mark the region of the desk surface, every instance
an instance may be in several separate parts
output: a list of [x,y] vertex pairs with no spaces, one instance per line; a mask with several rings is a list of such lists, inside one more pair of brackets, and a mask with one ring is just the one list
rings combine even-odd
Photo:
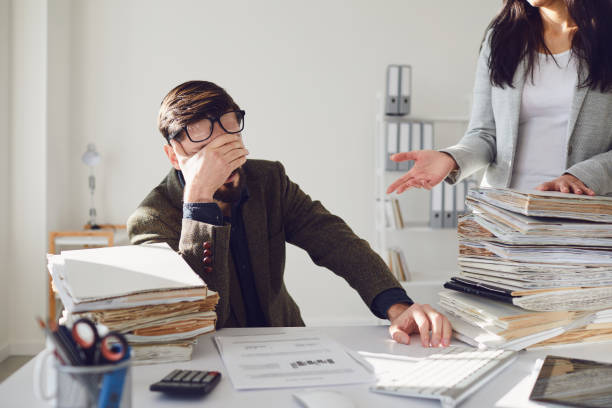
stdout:
[[[133,407],[165,407],[209,406],[238,407],[268,407],[273,406],[300,407],[291,395],[295,390],[286,389],[278,390],[235,391],[212,341],[214,333],[200,337],[192,362],[163,364],[133,367]],[[612,343],[608,342],[535,351],[523,351],[514,363],[463,403],[461,407],[538,407],[547,405],[530,402],[528,398],[534,379],[531,373],[534,361],[538,358],[551,354],[612,362]],[[388,339],[387,328],[383,326],[349,326],[345,327],[238,329],[224,329],[219,332],[225,335],[239,334],[276,333],[283,331],[316,330],[325,333],[353,350],[417,356],[423,353],[419,342],[408,346],[397,344]],[[149,385],[159,380],[174,368],[205,370],[217,370],[223,373],[222,381],[212,393],[202,399],[190,400],[171,399],[148,390]],[[0,385],[0,399],[2,407],[43,407],[47,405],[35,399],[32,389],[32,380],[34,361],[33,359]],[[437,401],[432,401],[376,394],[368,391],[368,385],[331,387],[345,394],[360,407],[441,407]]]

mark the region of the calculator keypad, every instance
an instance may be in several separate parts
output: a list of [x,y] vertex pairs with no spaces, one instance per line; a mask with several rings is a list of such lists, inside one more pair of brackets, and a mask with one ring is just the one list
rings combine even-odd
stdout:
[[150,391],[158,391],[180,395],[182,394],[189,395],[198,394],[202,395],[207,393],[214,388],[221,378],[221,373],[214,371],[182,370],[177,369],[168,374],[160,381],[150,386]]

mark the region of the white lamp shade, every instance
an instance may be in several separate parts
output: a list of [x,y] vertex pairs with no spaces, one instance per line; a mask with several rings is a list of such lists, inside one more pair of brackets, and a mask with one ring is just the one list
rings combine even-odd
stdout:
[[101,157],[98,152],[97,152],[94,144],[88,144],[87,149],[87,151],[83,154],[82,159],[83,163],[87,165],[92,167],[97,165],[100,161]]

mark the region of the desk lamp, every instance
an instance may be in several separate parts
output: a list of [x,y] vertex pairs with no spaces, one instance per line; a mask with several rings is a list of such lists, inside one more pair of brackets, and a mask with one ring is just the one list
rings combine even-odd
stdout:
[[89,219],[88,224],[91,229],[97,229],[101,228],[96,224],[96,210],[94,204],[95,181],[94,168],[100,161],[101,157],[97,151],[94,144],[88,144],[86,152],[82,155],[82,159],[83,163],[90,167],[90,171],[89,180],[90,200]]

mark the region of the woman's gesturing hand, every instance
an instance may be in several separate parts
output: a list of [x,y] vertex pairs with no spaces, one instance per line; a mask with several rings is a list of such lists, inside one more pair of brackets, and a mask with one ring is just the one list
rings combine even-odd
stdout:
[[387,194],[391,193],[395,191],[399,194],[408,189],[414,187],[430,189],[445,179],[451,171],[457,168],[457,164],[453,158],[448,154],[432,150],[420,150],[394,154],[390,157],[392,161],[400,162],[412,159],[415,163],[411,170],[393,182],[387,189]]

